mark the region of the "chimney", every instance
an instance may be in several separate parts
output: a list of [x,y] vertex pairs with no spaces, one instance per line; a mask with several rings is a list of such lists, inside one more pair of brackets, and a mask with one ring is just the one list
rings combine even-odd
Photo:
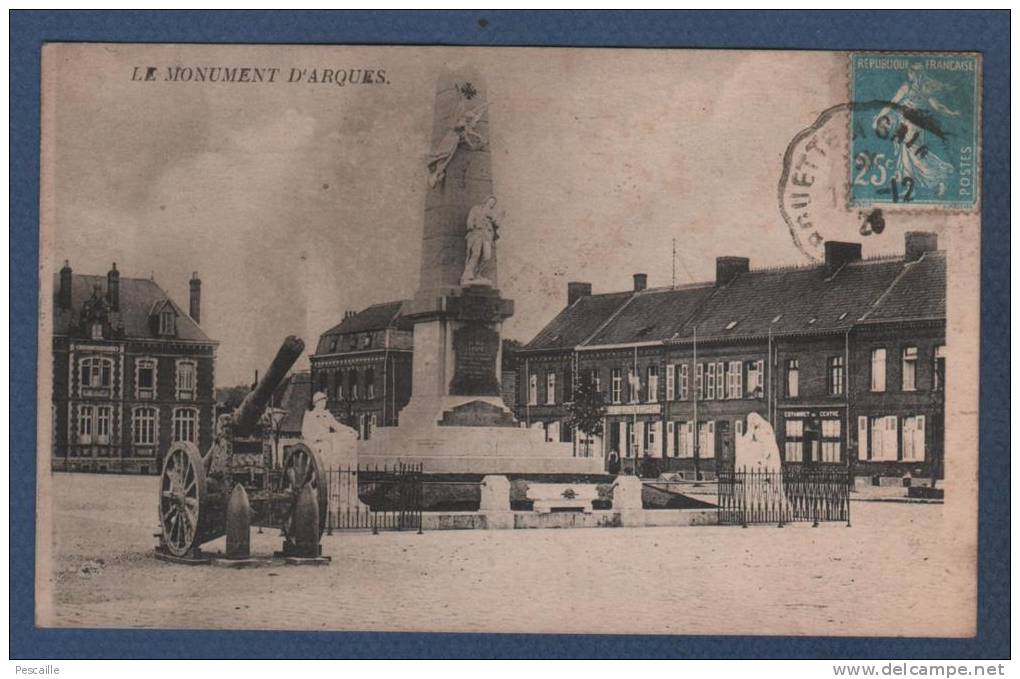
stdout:
[[633,276],[634,285],[633,288],[635,292],[638,292],[647,289],[647,274],[643,273],[634,273]]
[[720,286],[728,284],[739,275],[749,271],[749,259],[745,257],[725,256],[716,258],[716,286]]
[[835,241],[825,241],[824,245],[825,259],[825,265],[827,276],[831,276],[847,263],[861,260],[862,256],[862,247],[860,243],[856,243]]
[[568,282],[567,287],[567,306],[572,306],[575,302],[584,297],[591,296],[592,292],[592,284],[585,282]]
[[71,308],[72,296],[72,270],[69,265],[69,261],[66,259],[60,273],[58,296],[58,304],[60,308],[67,309]]
[[107,296],[111,310],[116,312],[120,310],[119,303],[119,272],[116,267],[115,261],[107,275]]
[[905,234],[905,260],[911,262],[920,259],[925,253],[937,251],[938,247],[938,235],[932,232],[910,231]]
[[346,320],[356,315],[357,312],[354,310],[346,310],[344,313],[343,320]]
[[189,284],[190,289],[189,310],[189,314],[195,322],[200,324],[201,282],[198,276],[197,272],[193,272]]

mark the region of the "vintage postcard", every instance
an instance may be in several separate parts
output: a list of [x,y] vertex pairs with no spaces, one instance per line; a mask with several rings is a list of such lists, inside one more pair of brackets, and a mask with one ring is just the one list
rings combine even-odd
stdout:
[[976,627],[982,59],[973,53],[50,43],[42,54],[37,625],[64,628],[183,628],[716,635],[974,636]]

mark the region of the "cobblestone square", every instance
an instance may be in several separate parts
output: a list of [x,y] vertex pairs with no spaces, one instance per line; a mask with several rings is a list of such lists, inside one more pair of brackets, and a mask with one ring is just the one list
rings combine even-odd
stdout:
[[[971,575],[958,569],[971,548],[940,533],[944,505],[854,501],[851,528],[838,524],[750,527],[617,528],[562,530],[451,531],[416,533],[346,533],[323,537],[323,551],[334,559],[329,566],[309,568],[278,566],[241,570],[173,565],[154,559],[156,477],[56,474],[53,478],[55,563],[51,579],[52,614],[38,617],[43,626],[118,628],[207,628],[689,634],[970,635],[973,617],[959,614],[975,607]],[[264,555],[279,547],[277,530],[253,535],[253,550]],[[207,546],[222,550],[222,540]]]

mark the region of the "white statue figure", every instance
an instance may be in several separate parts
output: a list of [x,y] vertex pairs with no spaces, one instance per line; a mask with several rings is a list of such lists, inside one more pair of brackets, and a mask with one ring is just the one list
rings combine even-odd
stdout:
[[[908,177],[920,186],[934,190],[938,196],[944,195],[950,176],[955,171],[953,165],[932,152],[928,146],[928,131],[914,122],[905,112],[921,112],[931,110],[949,116],[959,116],[961,112],[952,110],[941,102],[937,96],[948,87],[942,82],[930,76],[921,64],[914,63],[906,71],[907,80],[900,87],[887,105],[880,110],[873,120],[873,128],[884,134],[894,133],[902,126],[901,142],[895,145],[896,153],[896,165],[895,176],[901,184]],[[898,126],[892,116],[894,111],[899,120]]]
[[323,392],[316,392],[313,397],[313,409],[303,417],[302,428],[302,437],[305,443],[320,454],[327,468],[357,465],[357,447],[358,435],[356,430],[339,422],[326,407],[327,397]]
[[466,101],[462,100],[458,107],[453,126],[446,132],[436,148],[427,158],[427,167],[429,172],[428,183],[429,187],[433,188],[444,180],[446,168],[454,156],[461,143],[466,144],[472,151],[485,145],[486,139],[477,131],[476,127],[488,104],[475,108],[467,108]]
[[480,271],[483,263],[492,259],[494,243],[499,237],[498,231],[502,215],[498,213],[495,208],[497,200],[495,196],[489,196],[483,204],[472,207],[468,214],[466,235],[467,249],[464,270],[461,281],[461,285],[477,284],[492,285],[491,281],[480,276]]
[[745,470],[749,471],[779,471],[781,467],[781,461],[778,447],[773,429],[769,422],[755,412],[748,415],[745,432],[736,438],[735,467],[737,471]]
[[313,410],[305,414],[302,424],[302,437],[306,445],[319,453],[330,478],[328,501],[328,510],[331,515],[347,513],[367,513],[370,509],[360,499],[358,493],[357,469],[358,459],[358,435],[356,430],[341,423],[326,408],[327,396],[321,392],[316,392],[313,396]]

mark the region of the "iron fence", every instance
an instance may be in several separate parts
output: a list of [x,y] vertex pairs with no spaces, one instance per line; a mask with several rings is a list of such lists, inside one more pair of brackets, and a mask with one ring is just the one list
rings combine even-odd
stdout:
[[841,467],[801,468],[774,470],[756,470],[744,468],[720,471],[717,492],[719,525],[780,524],[796,522],[845,522],[850,526],[850,494],[852,478],[848,470]]
[[411,530],[422,531],[423,468],[421,464],[400,463],[395,465],[373,466],[369,465],[343,466],[327,470],[326,477],[328,504],[326,526],[327,533],[346,530],[370,530],[374,532],[385,530]]

